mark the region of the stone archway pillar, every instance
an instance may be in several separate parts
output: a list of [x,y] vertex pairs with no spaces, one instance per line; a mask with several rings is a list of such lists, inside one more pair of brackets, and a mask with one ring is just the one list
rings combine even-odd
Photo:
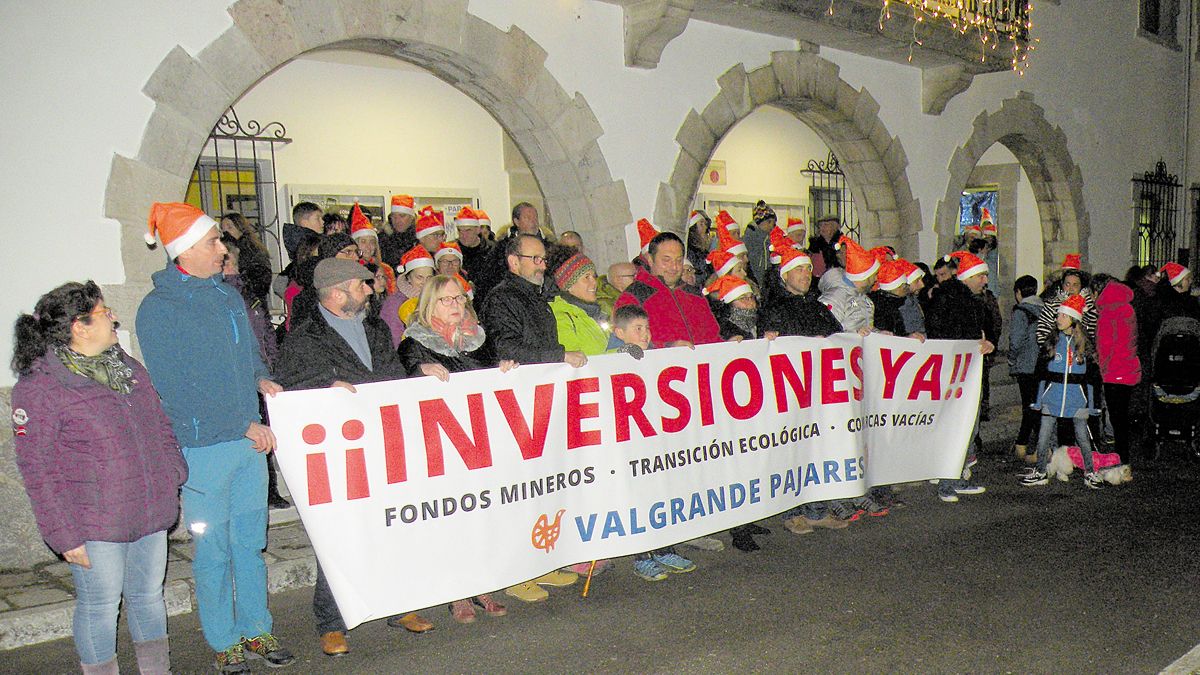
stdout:
[[900,139],[891,135],[878,116],[879,106],[867,90],[856,90],[840,78],[840,67],[811,51],[774,52],[770,63],[747,73],[743,64],[738,63],[718,78],[719,92],[701,112],[690,110],[675,136],[679,149],[671,177],[659,186],[654,218],[659,228],[681,232],[698,187],[702,171],[718,144],[733,126],[764,104],[786,109],[814,130],[838,158],[853,193],[862,236],[873,245],[890,244],[905,256],[914,257],[919,253],[920,204],[912,195],[906,172],[908,161]]
[[147,249],[141,239],[151,203],[182,199],[196,161],[216,120],[254,84],[280,66],[306,52],[324,48],[345,48],[387,55],[419,65],[471,97],[487,110],[512,137],[542,190],[550,216],[560,229],[575,229],[592,243],[601,265],[624,257],[623,226],[632,219],[624,182],[614,181],[597,140],[604,132],[582,95],[568,95],[545,68],[546,52],[517,26],[504,31],[468,13],[468,0],[297,0],[283,4],[274,0],[239,0],[228,9],[234,24],[193,57],[180,47],[172,48],[142,89],[156,103],[135,157],[114,156],[106,192],[105,215],[122,222],[122,255],[127,283],[108,289],[120,314],[131,317],[149,287],[149,275],[164,266],[163,252]]
[[1034,103],[1032,94],[1022,92],[1004,101],[995,113],[982,112],[974,121],[972,135],[953,153],[948,167],[949,177],[946,193],[936,210],[935,227],[939,243],[938,253],[943,253],[941,242],[954,240],[960,208],[959,196],[966,187],[971,173],[982,156],[994,143],[1001,143],[1013,153],[1028,177],[1033,190],[1041,222],[1043,249],[1042,267],[1047,273],[1054,270],[1067,253],[1078,253],[1087,258],[1090,223],[1083,195],[1082,173],[1071,157],[1065,132],[1047,122],[1044,109]]

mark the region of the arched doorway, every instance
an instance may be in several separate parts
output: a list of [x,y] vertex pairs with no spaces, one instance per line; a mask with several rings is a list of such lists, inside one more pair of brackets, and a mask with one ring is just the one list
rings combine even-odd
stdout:
[[944,253],[957,234],[961,196],[970,186],[972,175],[980,161],[993,145],[1000,144],[1014,156],[1028,179],[1041,228],[1041,277],[1055,268],[1067,253],[1080,253],[1087,263],[1090,225],[1082,193],[1082,177],[1068,150],[1065,134],[1046,120],[1043,109],[1034,103],[1032,95],[1023,92],[1012,98],[1006,99],[996,113],[983,112],[974,121],[972,134],[965,144],[956,150],[949,164],[949,181],[945,197],[938,205],[935,218],[935,231],[938,237],[938,253]]
[[399,10],[395,3],[377,0],[343,3],[303,0],[287,4],[241,0],[228,8],[234,24],[194,57],[179,47],[172,49],[142,89],[156,103],[135,158],[115,155],[106,190],[105,215],[122,223],[122,258],[128,283],[107,289],[117,310],[130,317],[149,288],[149,275],[163,265],[161,251],[148,251],[141,240],[150,203],[183,199],[194,164],[216,120],[247,90],[278,67],[300,55],[318,49],[344,49],[382,54],[418,65],[474,99],[504,128],[528,163],[558,228],[580,231],[603,263],[617,260],[624,252],[623,225],[631,220],[628,198],[623,182],[613,180],[597,141],[603,131],[582,95],[569,96],[544,67],[546,52],[516,26],[505,32],[467,12],[466,0],[415,0]]
[[736,64],[718,79],[721,90],[702,112],[690,111],[676,137],[680,148],[670,180],[660,185],[655,213],[656,224],[665,229],[681,231],[700,184],[702,172],[718,144],[735,125],[761,106],[768,105],[783,109],[807,125],[837,157],[853,196],[863,241],[872,245],[890,244],[908,258],[919,254],[920,205],[913,197],[905,171],[908,161],[900,139],[892,137],[878,116],[879,106],[867,90],[856,90],[839,77],[839,67],[813,52],[773,52],[771,63],[747,73],[743,64]]

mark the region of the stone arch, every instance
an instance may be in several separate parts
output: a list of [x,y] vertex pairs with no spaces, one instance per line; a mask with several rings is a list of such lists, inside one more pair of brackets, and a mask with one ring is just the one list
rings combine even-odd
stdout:
[[104,214],[122,223],[121,251],[128,283],[106,289],[109,300],[124,316],[130,316],[149,288],[149,275],[162,267],[162,252],[148,250],[141,240],[150,203],[183,199],[195,162],[212,128],[223,112],[259,80],[302,53],[329,48],[352,49],[387,55],[419,65],[477,101],[508,132],[527,161],[545,197],[547,210],[560,230],[575,229],[615,261],[625,253],[623,226],[632,219],[624,181],[614,181],[597,141],[604,132],[581,93],[569,96],[544,66],[546,52],[517,26],[504,31],[467,12],[468,0],[358,0],[338,2],[323,0],[239,0],[228,9],[234,24],[193,57],[178,45],[166,56],[142,89],[156,104],[135,157],[114,156],[106,190]]
[[718,144],[731,128],[761,105],[773,105],[788,111],[811,128],[838,158],[853,193],[863,239],[871,245],[893,245],[904,257],[918,256],[921,218],[919,201],[913,198],[906,172],[908,161],[900,138],[892,137],[878,115],[879,105],[866,89],[856,90],[839,77],[839,66],[810,51],[774,52],[770,63],[747,73],[743,64],[735,65],[718,78],[719,94],[700,112],[690,111],[675,138],[680,147],[670,181],[660,184],[655,211],[655,222],[665,229],[680,230],[699,186],[702,171]]
[[1082,173],[1071,157],[1064,132],[1047,121],[1044,109],[1034,103],[1032,94],[1020,91],[1015,97],[1004,100],[996,113],[982,112],[974,121],[972,134],[964,145],[956,149],[949,163],[949,182],[943,200],[938,204],[935,217],[935,231],[938,237],[938,252],[943,252],[942,242],[953,240],[956,235],[961,196],[978,161],[993,144],[1000,143],[1014,154],[1028,177],[1038,206],[1043,242],[1043,269],[1049,273],[1067,253],[1080,253],[1087,259],[1090,224],[1083,196]]

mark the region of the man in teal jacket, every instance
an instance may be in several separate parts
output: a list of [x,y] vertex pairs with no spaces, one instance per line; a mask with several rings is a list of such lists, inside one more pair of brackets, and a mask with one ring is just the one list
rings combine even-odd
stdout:
[[239,291],[224,283],[221,272],[226,252],[214,221],[198,209],[185,204],[154,204],[151,210],[149,243],[156,230],[170,258],[169,266],[153,275],[154,288],[137,311],[136,328],[144,359],[189,467],[189,479],[182,492],[184,519],[195,543],[194,576],[198,608],[205,639],[216,652],[216,666],[222,672],[249,672],[245,657],[263,658],[273,666],[287,665],[295,659],[272,635],[272,618],[267,608],[266,569],[261,553],[266,544],[266,453],[275,448],[275,437],[259,416],[257,394],[273,395],[283,389],[269,379]]

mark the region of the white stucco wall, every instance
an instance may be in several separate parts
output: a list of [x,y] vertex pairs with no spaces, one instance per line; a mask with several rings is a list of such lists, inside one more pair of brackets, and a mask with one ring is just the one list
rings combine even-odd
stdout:
[[[6,245],[0,249],[0,281],[8,291],[0,300],[0,317],[10,322],[42,293],[64,280],[92,278],[103,284],[124,282],[116,223],[102,218],[104,193],[113,153],[135,156],[153,105],[141,88],[170,49],[177,44],[194,55],[230,26],[226,0],[149,2],[128,0],[88,3],[49,0],[37,3],[0,3],[0,68],[6,75],[6,95],[0,99],[4,138],[0,145],[0,198],[7,207],[0,215]],[[1106,3],[1102,13],[1091,3],[1068,2],[1061,5],[1037,4],[1035,35],[1043,39],[1024,78],[1006,72],[979,78],[938,117],[920,113],[920,73],[910,68],[824,48],[821,56],[840,64],[842,79],[871,91],[890,132],[901,137],[909,160],[908,177],[924,218],[923,257],[935,255],[931,225],[937,204],[945,192],[949,157],[969,137],[975,117],[1022,90],[1032,91],[1051,124],[1064,128],[1074,160],[1081,167],[1092,228],[1092,267],[1123,271],[1128,251],[1130,177],[1163,157],[1174,172],[1181,170],[1184,96],[1183,56],[1136,37],[1136,3]],[[702,109],[718,91],[716,78],[739,61],[749,70],[769,62],[771,51],[794,48],[791,41],[697,22],[667,46],[657,70],[624,68],[620,7],[588,0],[472,0],[469,11],[505,30],[516,24],[547,52],[546,67],[568,93],[581,92],[606,133],[598,140],[613,176],[626,182],[633,218],[652,215],[659,183],[670,176],[677,150],[675,134],[690,108]],[[10,330],[0,333],[0,353],[11,353]],[[12,376],[4,371],[0,385],[12,384]]]
[[[1011,200],[1015,203],[1016,223],[997,222],[1001,236],[1016,236],[1016,252],[1013,279],[1027,274],[1039,279],[1042,271],[1042,239],[1040,215],[1029,179],[1025,171],[1021,170],[1015,194],[1000,194],[1001,203]],[[993,144],[979,161],[979,166],[998,165],[1013,165],[1018,163],[1017,158],[1001,144]]]
[[241,120],[282,121],[294,142],[278,148],[276,174],[283,217],[287,221],[286,187],[290,184],[478,189],[481,205],[492,214],[505,214],[510,210],[508,177],[503,165],[502,128],[478,103],[427,72],[390,57],[358,52],[333,51],[295,60],[262,79],[235,104]]
[[703,185],[700,190],[707,195],[744,195],[769,199],[773,197],[808,202],[809,179],[802,174],[809,160],[825,161],[830,150],[811,129],[789,112],[770,106],[762,106],[732,128],[714,151],[712,159],[726,162],[726,185]]

